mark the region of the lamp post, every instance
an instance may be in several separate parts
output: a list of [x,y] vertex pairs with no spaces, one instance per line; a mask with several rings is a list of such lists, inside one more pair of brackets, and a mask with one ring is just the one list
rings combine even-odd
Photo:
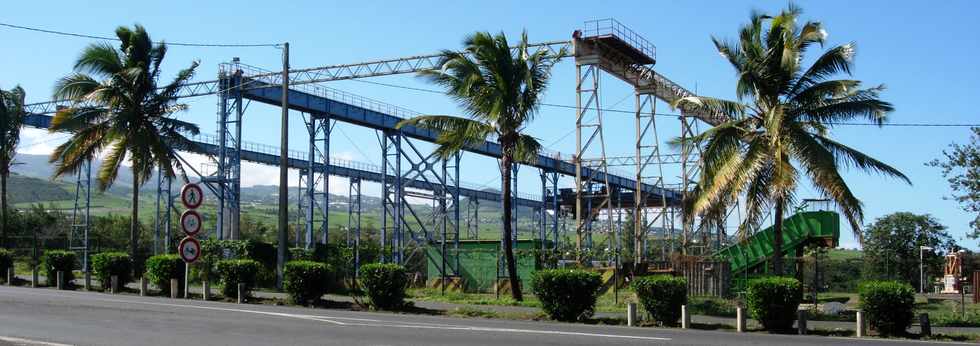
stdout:
[[924,294],[924,284],[925,280],[924,275],[923,264],[924,254],[923,256],[924,251],[932,251],[933,249],[932,247],[924,246],[920,246],[919,248],[920,260],[919,266],[920,272],[920,294]]

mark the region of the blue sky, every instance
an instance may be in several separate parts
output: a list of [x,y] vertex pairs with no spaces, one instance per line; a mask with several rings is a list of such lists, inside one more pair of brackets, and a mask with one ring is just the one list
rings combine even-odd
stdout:
[[[705,95],[729,98],[734,96],[734,76],[730,67],[719,57],[708,37],[714,35],[731,39],[753,8],[775,13],[785,2],[536,1],[456,2],[434,1],[390,2],[350,1],[229,2],[176,0],[140,2],[66,2],[55,4],[21,1],[5,4],[0,22],[111,37],[115,26],[142,23],[156,39],[178,42],[229,43],[253,43],[290,42],[292,66],[298,68],[425,54],[448,48],[459,48],[463,35],[479,30],[502,31],[515,38],[525,28],[532,41],[565,40],[586,20],[613,17],[658,46],[657,70],[688,88]],[[855,40],[858,48],[855,76],[870,85],[884,83],[889,87],[882,97],[895,104],[892,123],[980,123],[980,116],[970,102],[980,95],[980,70],[974,65],[980,49],[973,25],[978,7],[976,2],[846,1],[798,2],[805,9],[804,18],[824,23],[832,46]],[[898,210],[932,214],[945,224],[962,244],[977,249],[976,240],[962,238],[972,217],[959,210],[954,202],[943,199],[949,189],[936,169],[924,166],[951,142],[965,142],[970,134],[967,128],[841,127],[834,130],[836,138],[899,168],[913,180],[913,186],[878,176],[848,172],[845,177],[865,204],[867,221]],[[77,54],[90,40],[0,28],[0,40],[5,47],[0,57],[0,88],[20,84],[28,90],[30,102],[48,100],[54,80],[68,73]],[[197,80],[213,79],[219,64],[239,56],[244,63],[268,69],[280,67],[277,48],[196,48],[172,46],[164,67],[169,74],[197,59],[201,62]],[[425,113],[458,114],[458,110],[448,98],[438,95],[351,81],[328,85]],[[529,130],[552,148],[567,153],[574,151],[574,110],[544,107]],[[380,161],[377,140],[372,132],[340,124],[341,136],[334,135],[332,153],[337,157],[376,163]],[[255,104],[246,111],[245,140],[269,144],[278,143],[278,109]],[[575,103],[574,66],[570,60],[558,65],[545,102],[570,105]],[[606,120],[607,150],[611,156],[631,153],[631,139],[620,133],[632,133],[631,116],[608,114]],[[469,156],[463,161],[464,181],[496,187],[498,177],[492,160]],[[191,110],[179,117],[201,124],[203,132],[214,132],[216,97],[190,99]],[[602,106],[623,109],[632,108],[631,89],[607,76],[603,81]],[[23,152],[42,153],[58,142],[57,137],[30,130],[22,141]],[[246,185],[275,182],[275,169],[250,165],[245,167]],[[536,171],[523,169],[520,190],[539,194],[540,185]],[[373,79],[380,82],[416,87],[434,88],[409,75]],[[291,122],[291,148],[298,148],[306,141],[298,113]],[[657,119],[662,141],[678,135],[676,119]],[[332,179],[332,192],[346,193],[342,179]],[[845,230],[843,243],[850,248],[856,243]],[[798,197],[817,197],[808,189],[803,189]],[[667,168],[668,182],[677,180]],[[657,110],[669,111],[661,102]]]

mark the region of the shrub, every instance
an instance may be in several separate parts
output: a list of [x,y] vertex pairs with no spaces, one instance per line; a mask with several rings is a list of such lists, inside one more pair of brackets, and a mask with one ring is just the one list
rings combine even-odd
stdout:
[[601,276],[597,273],[582,270],[566,269],[556,269],[552,270],[542,270],[535,273],[532,282],[532,290],[541,302],[543,310],[553,319],[561,321],[574,321],[592,316],[601,283]]
[[914,316],[914,300],[915,290],[908,284],[895,281],[867,281],[859,285],[860,308],[867,314],[870,327],[884,335],[897,335],[904,334],[911,323]]
[[249,296],[251,291],[255,286],[257,281],[257,277],[261,267],[260,263],[254,260],[248,259],[238,259],[236,260],[222,260],[217,262],[216,269],[222,284],[222,294],[226,297],[237,297],[237,290],[238,284],[244,284],[244,289],[243,293],[245,297]]
[[73,271],[76,266],[76,255],[74,252],[59,250],[49,250],[44,252],[41,260],[43,271],[49,285],[56,283],[58,270],[64,272],[65,288],[73,287],[73,283],[74,278]]
[[746,299],[750,315],[761,323],[765,329],[773,331],[790,329],[796,317],[798,307],[802,299],[802,285],[797,279],[783,277],[766,277],[749,280],[747,284]]
[[132,280],[132,262],[128,254],[120,252],[108,252],[94,255],[91,258],[91,267],[96,277],[100,282],[103,289],[109,289],[111,284],[111,276],[117,275],[120,287],[123,287]]
[[0,275],[4,281],[6,280],[7,274],[7,269],[13,267],[13,253],[6,249],[0,247]]
[[303,305],[308,305],[313,303],[328,291],[330,272],[329,266],[323,263],[306,260],[299,260],[286,263],[284,270],[284,277],[283,288],[289,295],[290,299],[294,304]]
[[176,279],[181,283],[177,285],[179,289],[182,285],[185,272],[185,264],[179,256],[174,254],[167,255],[158,255],[150,257],[146,262],[146,277],[155,285],[160,289],[162,294],[166,295],[170,295],[170,279]]
[[315,261],[314,256],[313,250],[299,247],[289,248],[289,261],[297,261],[301,260],[310,261]]
[[654,320],[666,325],[674,325],[681,318],[681,306],[687,304],[687,279],[665,275],[656,275],[637,278],[631,284],[631,286],[645,310],[652,316]]
[[371,303],[376,309],[387,310],[400,308],[404,305],[404,301],[408,284],[407,271],[403,266],[395,264],[390,264],[372,263],[361,267],[359,271],[359,279]]

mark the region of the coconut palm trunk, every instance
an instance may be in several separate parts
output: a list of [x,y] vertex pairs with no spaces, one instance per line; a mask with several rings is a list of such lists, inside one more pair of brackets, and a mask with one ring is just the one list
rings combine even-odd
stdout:
[[773,233],[774,237],[773,242],[773,248],[774,252],[772,261],[774,275],[781,275],[784,273],[783,252],[782,250],[783,246],[783,220],[784,208],[782,200],[776,202],[774,209],[774,220]]
[[140,185],[136,170],[133,173],[133,187],[131,216],[130,243],[130,257],[134,263],[141,263],[141,260],[137,257],[138,251],[139,228],[140,224],[138,216],[139,212],[139,191]]
[[0,227],[2,227],[2,235],[0,235],[0,247],[8,247],[8,209],[7,186],[9,171],[5,170],[0,175],[0,209],[0,217],[2,217],[2,221],[0,221]]
[[509,153],[513,151],[513,143],[502,144],[504,154],[502,155],[501,162],[502,196],[503,214],[502,220],[503,224],[503,229],[502,240],[506,263],[508,276],[511,286],[512,298],[517,301],[522,301],[523,299],[519,278],[517,272],[513,246],[512,209],[512,163],[513,159]]

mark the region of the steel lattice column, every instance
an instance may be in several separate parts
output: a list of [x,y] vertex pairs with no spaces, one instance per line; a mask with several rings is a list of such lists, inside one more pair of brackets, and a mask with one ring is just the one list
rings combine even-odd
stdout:
[[307,249],[312,246],[318,228],[321,235],[319,242],[325,245],[328,241],[329,231],[328,227],[329,211],[329,193],[330,135],[334,123],[327,116],[303,113],[303,119],[308,131],[309,148],[307,160],[308,166],[305,170],[305,189],[302,194],[305,211],[305,238],[304,245]]
[[382,250],[381,257],[382,263],[386,259],[384,253],[386,248],[391,250],[390,260],[394,263],[401,263],[402,257],[400,246],[400,237],[404,214],[402,201],[404,192],[402,181],[401,158],[401,134],[397,131],[383,131],[382,138],[382,172],[385,177],[382,183],[382,215],[381,246]]
[[89,237],[89,233],[91,226],[90,212],[91,202],[91,160],[87,160],[78,171],[77,174],[74,204],[69,241],[69,249],[73,251],[78,251],[82,252],[82,269],[86,274],[89,270],[89,252],[90,248]]
[[[592,212],[611,207],[611,188],[608,181],[608,170],[602,126],[603,121],[600,103],[600,68],[593,62],[583,62],[576,58],[576,155],[575,159],[576,169],[576,249],[580,260],[581,252],[583,248],[583,235],[587,237],[588,246],[591,246],[591,221],[597,213]],[[603,188],[597,190],[593,186],[594,176],[586,176],[582,173],[587,167],[594,173],[602,173],[603,179]],[[592,202],[596,198],[600,198],[599,205],[595,206]],[[611,229],[611,218],[607,217],[608,229]]]
[[468,239],[479,239],[479,199],[472,197],[467,198],[467,213],[466,217],[467,231],[467,235]]
[[354,275],[356,276],[359,269],[360,259],[359,255],[361,235],[361,217],[362,207],[361,178],[349,178],[348,205],[348,213],[347,236],[346,242],[348,247],[353,249],[354,259]]
[[[635,91],[635,124],[636,138],[635,145],[636,185],[634,197],[634,263],[638,264],[642,262],[645,251],[646,237],[651,227],[659,221],[661,222],[663,231],[667,234],[668,203],[665,195],[661,194],[659,201],[660,208],[646,208],[649,196],[643,192],[643,185],[648,184],[664,190],[663,167],[663,160],[660,154],[658,133],[656,122],[656,102],[655,89]],[[651,209],[654,214],[650,216]]]
[[220,86],[218,112],[218,149],[217,176],[212,179],[204,180],[210,182],[216,182],[218,186],[218,213],[215,231],[218,239],[239,239],[240,187],[241,157],[241,122],[244,110],[241,89],[242,73],[237,63],[221,64],[219,72],[219,82]]

